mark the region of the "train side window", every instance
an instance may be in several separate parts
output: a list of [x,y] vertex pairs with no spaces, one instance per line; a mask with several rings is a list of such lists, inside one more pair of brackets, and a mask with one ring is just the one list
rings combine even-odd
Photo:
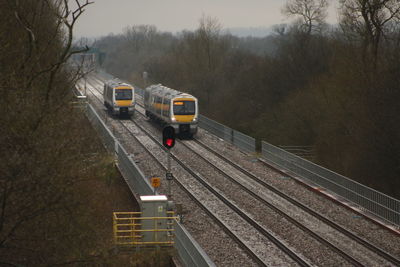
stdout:
[[170,107],[168,101],[169,100],[164,97],[163,100],[163,115],[168,116],[170,115]]
[[162,112],[162,98],[158,96],[157,99],[158,107],[160,115]]

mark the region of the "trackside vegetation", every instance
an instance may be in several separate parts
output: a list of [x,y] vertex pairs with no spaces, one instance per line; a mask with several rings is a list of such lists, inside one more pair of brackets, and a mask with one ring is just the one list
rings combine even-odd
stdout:
[[159,253],[126,253],[122,255],[115,252],[112,237],[112,211],[137,211],[138,207],[128,188],[114,166],[114,158],[107,154],[95,131],[91,127],[82,109],[76,105],[72,92],[75,82],[81,77],[76,68],[72,69],[67,62],[71,55],[79,51],[72,49],[72,36],[74,24],[80,16],[84,16],[84,8],[90,8],[91,1],[76,1],[80,5],[72,9],[68,5],[69,1],[29,0],[25,1],[0,1],[0,34],[1,38],[0,55],[0,246],[0,266],[57,266],[61,265],[82,266],[169,266],[169,259]]
[[[96,40],[93,45],[107,55],[102,65],[106,71],[142,86],[158,83],[187,92],[199,98],[200,113],[256,138],[277,145],[302,145],[313,146],[315,150],[315,162],[373,188],[400,199],[400,104],[400,2],[392,0],[339,0],[339,24],[332,26],[325,23],[328,0],[289,0],[282,9],[285,14],[295,19],[291,25],[276,25],[272,34],[263,38],[239,38],[224,31],[217,18],[202,16],[197,29],[193,31],[183,31],[177,34],[158,31],[153,25],[137,25],[126,27],[121,34],[106,36]],[[149,77],[143,81],[142,72],[147,72]]]

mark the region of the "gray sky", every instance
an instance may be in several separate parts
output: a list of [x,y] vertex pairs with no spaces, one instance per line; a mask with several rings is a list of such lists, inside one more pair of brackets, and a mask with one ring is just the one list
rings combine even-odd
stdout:
[[[203,14],[217,18],[223,28],[271,26],[271,25],[291,22],[286,17],[281,14],[281,9],[287,0],[93,0],[95,3],[87,7],[85,12],[76,24],[75,31],[75,37],[97,37],[107,35],[110,33],[121,33],[124,28],[128,26],[143,24],[155,25],[159,31],[179,32],[185,29],[190,30],[196,29]],[[327,22],[334,23],[336,20],[336,13],[333,5],[331,4],[330,14]]]

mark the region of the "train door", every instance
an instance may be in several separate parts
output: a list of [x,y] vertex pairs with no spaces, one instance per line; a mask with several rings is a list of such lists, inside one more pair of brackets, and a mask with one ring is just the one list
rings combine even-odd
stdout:
[[156,105],[158,110],[157,111],[159,112],[157,112],[161,117],[162,111],[162,98],[160,96],[156,96],[156,103],[157,103]]
[[169,113],[168,106],[169,108],[168,101],[168,97],[167,99],[166,95],[163,95],[162,99],[161,110],[161,116],[166,118],[168,120]]
[[149,108],[151,112],[155,113],[155,96],[153,95],[151,95],[151,101],[149,103],[150,107]]

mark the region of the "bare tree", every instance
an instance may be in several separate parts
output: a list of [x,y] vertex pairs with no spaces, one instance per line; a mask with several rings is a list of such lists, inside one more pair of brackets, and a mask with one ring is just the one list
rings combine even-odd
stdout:
[[324,24],[325,24],[325,20],[327,16],[328,0],[288,0],[288,1],[282,10],[282,12],[288,16],[294,16],[300,18],[300,24],[302,29],[309,35],[314,32],[319,32]]
[[206,56],[208,69],[211,70],[213,69],[213,58],[215,50],[215,43],[218,41],[220,33],[222,27],[220,23],[219,23],[217,19],[212,17],[203,15],[200,20],[200,24],[198,29],[197,29],[196,33],[199,39],[200,45]]
[[230,44],[230,40],[226,39],[221,36],[221,32],[222,26],[216,18],[204,15],[200,18],[198,29],[192,34],[187,34],[183,40],[183,41],[189,49],[186,55],[187,64],[189,65],[192,72],[196,70],[194,73],[190,74],[193,79],[197,81],[197,87],[196,94],[203,99],[204,107],[208,108],[210,104],[212,92],[216,91],[218,87],[216,83],[220,80],[218,76],[221,75],[221,67],[225,58],[231,47]]
[[345,33],[352,34],[357,38],[362,39],[364,51],[364,57],[368,54],[372,55],[372,57],[375,67],[379,52],[379,47],[383,38],[393,24],[400,22],[400,1],[396,0],[340,0],[341,12],[340,23]]
[[141,49],[145,47],[150,48],[153,44],[155,37],[157,33],[157,28],[153,25],[133,25],[135,26],[128,27],[124,29],[124,36],[133,48],[135,52],[137,52]]
[[[5,97],[0,98],[0,142],[1,146],[0,157],[0,258],[8,257],[11,251],[18,252],[28,248],[34,253],[41,248],[30,248],[25,244],[35,242],[37,238],[45,238],[48,231],[44,226],[48,222],[43,218],[50,218],[55,221],[69,221],[67,214],[73,209],[71,205],[78,204],[73,201],[71,189],[76,182],[87,175],[86,171],[90,169],[75,159],[81,152],[81,142],[85,139],[82,135],[79,116],[70,105],[72,90],[77,77],[70,73],[67,61],[77,51],[72,49],[73,27],[91,1],[76,1],[76,9],[71,9],[67,0],[37,0],[15,1],[0,1],[2,13],[0,28],[2,39],[2,47],[0,51],[0,94]],[[45,233],[41,237],[38,233]]]

